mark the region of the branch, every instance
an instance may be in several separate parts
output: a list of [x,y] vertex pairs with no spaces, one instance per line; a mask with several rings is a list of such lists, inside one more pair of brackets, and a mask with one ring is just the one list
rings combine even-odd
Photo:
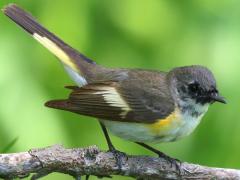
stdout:
[[68,174],[77,178],[83,175],[93,175],[101,177],[108,177],[112,175],[130,176],[139,179],[149,179],[147,180],[156,179],[240,179],[240,170],[218,168],[214,168],[182,162],[179,169],[171,164],[168,160],[161,158],[157,158],[145,156],[137,156],[123,155],[121,160],[122,164],[121,169],[117,164],[114,154],[110,152],[104,152],[100,150],[95,146],[86,148],[66,149],[59,145],[49,147],[40,149],[29,150],[29,152],[25,152],[9,154],[0,154],[0,178],[9,179],[26,177],[32,173],[37,173],[32,178],[33,180],[53,172],[58,172]]

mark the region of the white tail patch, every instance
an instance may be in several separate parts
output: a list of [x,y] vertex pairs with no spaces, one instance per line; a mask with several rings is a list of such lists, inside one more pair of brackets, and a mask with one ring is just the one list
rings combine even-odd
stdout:
[[131,109],[127,103],[121,96],[114,87],[102,87],[101,90],[101,92],[97,92],[94,94],[101,94],[106,102],[111,106],[116,107],[117,107],[121,108],[123,112],[120,115],[123,117],[127,116],[126,115]]
[[35,39],[45,47],[56,56],[66,65],[68,66],[75,71],[78,72],[78,71],[75,65],[71,60],[67,54],[52,41],[46,37],[43,37],[36,33],[33,34],[34,39]]
[[74,82],[80,87],[86,85],[87,83],[86,79],[78,73],[73,70],[68,66],[64,65],[64,67],[67,72]]

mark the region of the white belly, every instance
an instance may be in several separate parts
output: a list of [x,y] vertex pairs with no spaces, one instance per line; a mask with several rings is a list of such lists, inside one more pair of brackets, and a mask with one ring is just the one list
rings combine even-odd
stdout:
[[192,116],[192,113],[187,111],[185,113],[181,114],[180,115],[180,121],[179,119],[175,121],[173,120],[169,128],[165,129],[159,128],[159,130],[152,131],[146,124],[134,123],[122,122],[103,120],[101,120],[110,131],[115,135],[119,137],[130,141],[145,142],[145,143],[150,142],[156,143],[174,141],[190,134],[197,126],[200,122],[203,116],[207,110],[208,109],[208,105],[204,106],[199,109],[202,113],[200,116],[196,117]]
[[119,137],[130,141],[143,142],[152,142],[154,138],[153,134],[149,131],[149,129],[145,127],[145,126],[138,123],[134,123],[120,122],[114,121],[102,120],[102,121],[107,128],[108,130],[109,128],[110,132]]

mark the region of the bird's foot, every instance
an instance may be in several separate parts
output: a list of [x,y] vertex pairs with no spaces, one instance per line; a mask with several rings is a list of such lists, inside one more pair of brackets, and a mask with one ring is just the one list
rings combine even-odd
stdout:
[[160,151],[158,152],[157,153],[159,157],[164,159],[168,161],[171,165],[171,167],[174,167],[174,165],[176,169],[179,173],[180,175],[181,173],[181,161],[177,159],[171,157],[167,155]]
[[[116,164],[119,171],[120,172],[122,168],[122,164],[123,165],[126,158],[126,154],[120,151],[116,150],[116,149],[111,147],[110,150],[106,151],[112,153],[116,161]],[[96,176],[101,179],[102,178],[113,178],[110,176]],[[86,176],[85,180],[89,180],[90,179],[90,175],[86,175]]]
[[107,152],[111,152],[113,155],[116,161],[116,165],[117,165],[119,171],[121,171],[123,165],[125,161],[127,156],[126,155],[124,152],[119,151],[114,148],[111,149]]

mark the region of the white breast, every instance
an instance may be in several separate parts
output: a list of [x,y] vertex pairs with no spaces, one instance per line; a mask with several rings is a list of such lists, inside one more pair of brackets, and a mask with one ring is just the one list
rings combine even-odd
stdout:
[[[178,139],[188,135],[193,132],[200,122],[202,118],[207,111],[209,106],[209,104],[204,105],[196,104],[192,107],[194,107],[194,109],[190,109],[182,113],[182,124],[181,128],[179,128],[177,140]],[[196,114],[199,114],[197,117]],[[195,111],[194,113],[193,110]],[[195,116],[194,114],[195,113]]]

